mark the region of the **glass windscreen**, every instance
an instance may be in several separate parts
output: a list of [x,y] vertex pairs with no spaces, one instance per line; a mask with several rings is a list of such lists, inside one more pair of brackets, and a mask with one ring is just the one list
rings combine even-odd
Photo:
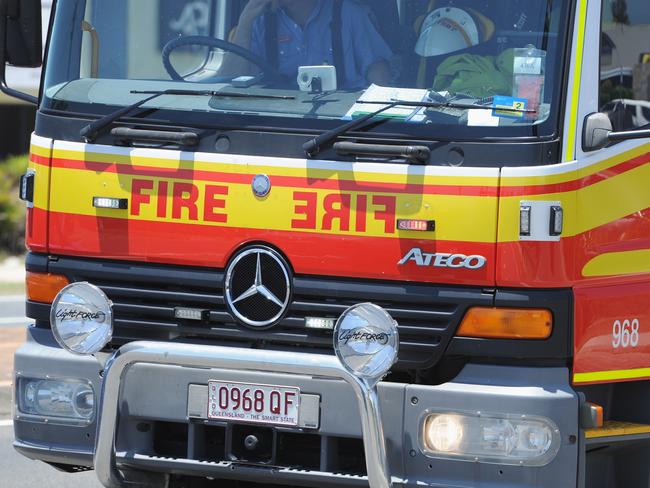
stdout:
[[249,126],[253,118],[266,126],[328,128],[333,121],[349,120],[390,105],[380,116],[387,122],[374,129],[378,131],[475,137],[552,136],[561,106],[561,84],[568,18],[567,0],[85,0],[58,0],[44,85],[43,108],[100,115],[163,90],[202,90],[202,95],[165,94],[146,103],[140,116],[154,119],[164,112],[166,118],[191,123],[196,114],[214,114],[214,119]]

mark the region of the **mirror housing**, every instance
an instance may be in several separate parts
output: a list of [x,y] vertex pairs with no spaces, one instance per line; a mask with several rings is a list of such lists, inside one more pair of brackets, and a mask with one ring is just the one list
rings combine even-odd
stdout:
[[605,113],[599,112],[592,113],[587,116],[584,123],[583,133],[582,148],[584,152],[589,152],[604,148],[610,143],[609,136],[613,131],[613,127],[610,119]]
[[36,97],[9,88],[6,83],[5,72],[7,64],[18,67],[37,68],[42,65],[42,31],[41,4],[40,0],[0,0],[0,90],[10,96],[32,103],[37,103]]
[[0,10],[6,19],[5,46],[5,59],[8,64],[18,67],[37,68],[42,65],[42,38],[41,5],[40,0],[0,0]]
[[589,114],[585,120],[583,130],[582,148],[584,152],[589,152],[601,149],[609,145],[610,143],[628,140],[650,138],[650,129],[641,129],[617,132],[613,131],[611,120],[605,113],[598,112]]

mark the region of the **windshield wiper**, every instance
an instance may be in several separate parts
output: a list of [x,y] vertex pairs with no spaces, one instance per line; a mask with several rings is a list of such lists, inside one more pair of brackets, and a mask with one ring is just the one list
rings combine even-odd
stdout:
[[[410,107],[439,108],[475,109],[494,110],[493,106],[460,103],[448,101],[409,101],[393,99],[389,102],[383,101],[362,101],[361,104],[378,105],[384,105],[383,107],[375,111],[353,120],[343,125],[327,131],[304,144],[303,148],[307,156],[311,158],[315,157],[335,140],[339,137],[362,126],[368,121],[386,111],[399,106]],[[496,107],[500,111],[523,113],[536,113],[536,110],[519,109],[504,107]]]
[[[522,109],[511,107],[504,107],[500,106],[496,107],[492,105],[483,105],[468,103],[462,103],[450,101],[420,101],[422,102],[399,100],[394,99],[389,103],[393,103],[397,106],[414,107],[437,108],[447,108],[468,109],[493,110],[525,114],[528,113],[537,113],[537,110],[529,109]],[[387,103],[384,101],[364,101],[359,103],[378,105]]]
[[88,143],[94,142],[97,138],[106,128],[119,119],[127,115],[144,104],[161,96],[167,95],[184,96],[202,96],[243,98],[266,99],[278,99],[283,100],[296,98],[291,96],[252,94],[237,92],[229,92],[209,90],[195,90],[169,89],[158,91],[142,91],[132,90],[130,94],[137,94],[150,95],[130,105],[123,107],[96,120],[83,127],[80,132],[81,137]]
[[385,106],[375,111],[335,128],[329,130],[303,144],[303,149],[308,157],[313,158],[317,156],[320,152],[340,136],[356,129],[362,126],[368,121],[386,111],[400,104],[396,102],[391,102],[386,105],[386,102],[382,102]]

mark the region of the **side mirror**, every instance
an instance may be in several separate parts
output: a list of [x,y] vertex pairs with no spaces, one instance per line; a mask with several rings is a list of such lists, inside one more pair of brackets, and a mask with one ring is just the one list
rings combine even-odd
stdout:
[[613,131],[613,127],[610,118],[604,113],[598,112],[587,115],[584,123],[582,147],[584,152],[594,151],[606,147],[610,142],[608,137]]
[[33,103],[37,103],[37,99],[32,96],[12,89],[7,86],[5,78],[6,63],[16,67],[35,68],[42,66],[42,33],[41,4],[40,0],[0,0],[0,90],[8,95]]
[[589,152],[604,148],[612,142],[617,142],[626,140],[650,138],[650,129],[642,129],[626,131],[614,132],[611,121],[606,114],[598,112],[590,114],[585,119],[583,131],[583,138],[582,147],[584,152]]

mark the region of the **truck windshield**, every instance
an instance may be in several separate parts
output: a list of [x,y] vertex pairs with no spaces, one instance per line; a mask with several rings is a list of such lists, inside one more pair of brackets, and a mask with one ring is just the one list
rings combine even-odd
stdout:
[[[561,101],[564,56],[568,25],[568,0],[367,0],[58,0],[51,38],[42,101],[42,109],[94,116],[104,115],[146,97],[141,92],[176,90],[206,90],[225,93],[212,97],[159,96],[144,104],[140,116],[182,124],[213,124],[249,127],[256,126],[322,130],[379,109],[383,101],[435,102],[419,106],[397,106],[381,113],[388,123],[376,125],[373,131],[435,139],[458,137],[474,138],[549,137],[556,133]],[[227,96],[226,92],[253,96]]]

